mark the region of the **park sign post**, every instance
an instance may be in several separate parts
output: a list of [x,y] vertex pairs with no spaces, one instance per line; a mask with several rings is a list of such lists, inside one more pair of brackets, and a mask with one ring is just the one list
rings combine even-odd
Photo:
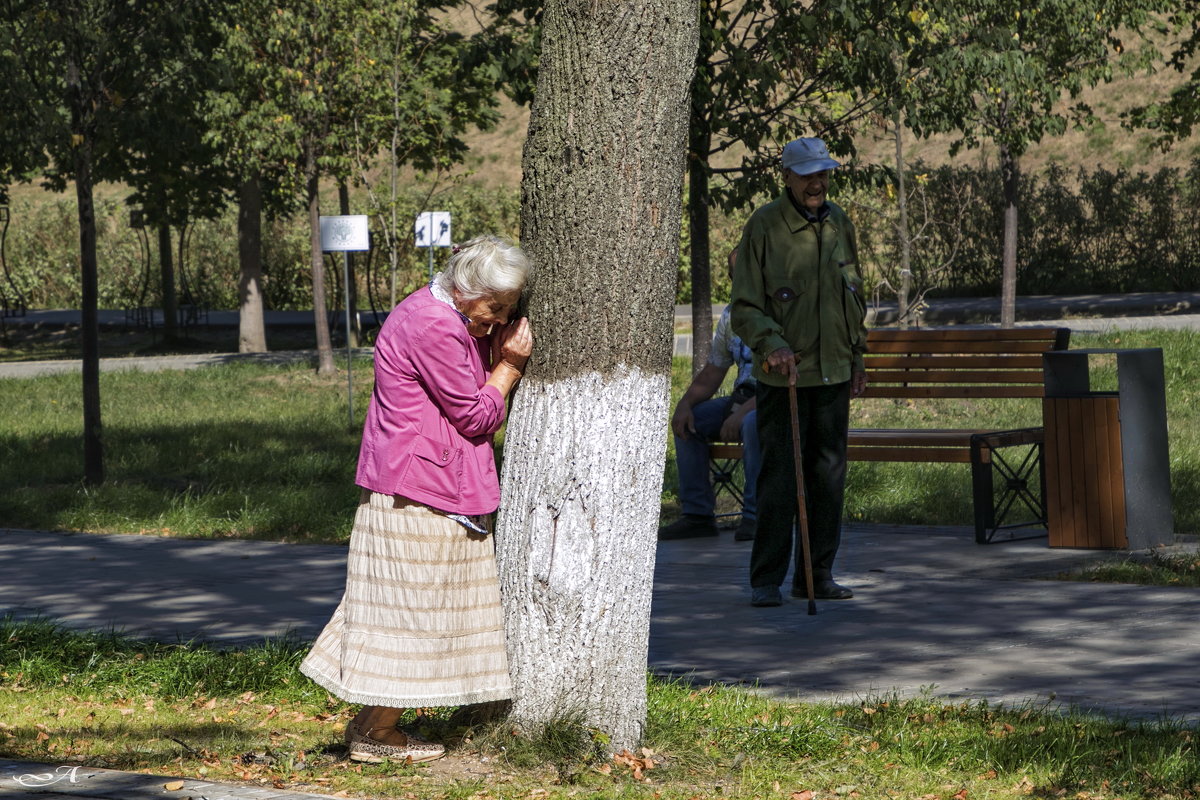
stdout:
[[343,252],[344,292],[347,362],[348,415],[350,427],[354,426],[352,391],[352,367],[349,268],[349,252],[368,251],[370,247],[369,224],[367,215],[346,215],[342,216],[320,216],[319,221],[322,252]]
[[414,226],[414,243],[416,247],[428,247],[429,280],[432,280],[433,262],[433,247],[448,247],[452,246],[451,231],[451,213],[443,211],[426,211],[418,214]]

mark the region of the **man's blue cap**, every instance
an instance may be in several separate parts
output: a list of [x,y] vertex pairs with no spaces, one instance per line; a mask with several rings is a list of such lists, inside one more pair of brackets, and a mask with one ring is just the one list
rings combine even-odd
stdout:
[[820,138],[799,138],[788,143],[784,148],[782,156],[782,167],[791,170],[798,175],[804,176],[825,170],[831,170],[839,167],[840,163],[831,158],[825,143]]

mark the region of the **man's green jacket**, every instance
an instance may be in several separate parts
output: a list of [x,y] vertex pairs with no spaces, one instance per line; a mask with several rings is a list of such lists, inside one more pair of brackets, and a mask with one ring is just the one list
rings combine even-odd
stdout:
[[787,386],[786,376],[762,371],[768,355],[781,347],[791,348],[797,356],[798,386],[831,385],[849,380],[853,370],[863,370],[862,354],[866,352],[865,305],[862,281],[857,269],[858,258],[854,227],[842,208],[828,202],[829,212],[820,223],[806,219],[785,193],[782,197],[756,210],[745,225],[734,265],[731,319],[733,330],[755,352],[754,376],[766,385]]

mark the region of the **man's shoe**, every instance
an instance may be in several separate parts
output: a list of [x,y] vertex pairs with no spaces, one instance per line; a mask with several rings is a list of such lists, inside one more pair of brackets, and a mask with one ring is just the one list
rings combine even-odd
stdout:
[[755,538],[756,526],[756,520],[742,516],[738,526],[734,534],[734,541],[750,541]]
[[[838,584],[831,579],[814,580],[814,599],[849,599],[853,597],[853,592],[848,588]],[[791,593],[792,597],[801,598],[808,598],[806,587],[802,586],[793,586]]]
[[715,520],[712,516],[692,515],[685,515],[669,525],[660,528],[658,534],[658,540],[672,540],[705,537],[714,537],[718,535],[718,531]]
[[779,588],[774,586],[766,586],[764,587],[752,587],[751,605],[757,607],[773,607],[782,605],[782,596]]

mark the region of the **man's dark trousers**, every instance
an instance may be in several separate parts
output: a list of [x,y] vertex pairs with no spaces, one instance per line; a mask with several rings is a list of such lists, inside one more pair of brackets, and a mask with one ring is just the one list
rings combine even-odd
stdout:
[[[758,517],[750,567],[751,587],[782,586],[794,550],[795,556],[794,586],[804,588],[802,547],[797,539],[793,545],[793,529],[799,534],[788,387],[772,387],[759,382],[757,390],[757,421],[762,453],[762,464],[758,482]],[[846,382],[829,386],[798,387],[798,408],[807,511],[814,577],[818,581],[832,578],[832,567],[839,544],[845,477],[850,384]]]

